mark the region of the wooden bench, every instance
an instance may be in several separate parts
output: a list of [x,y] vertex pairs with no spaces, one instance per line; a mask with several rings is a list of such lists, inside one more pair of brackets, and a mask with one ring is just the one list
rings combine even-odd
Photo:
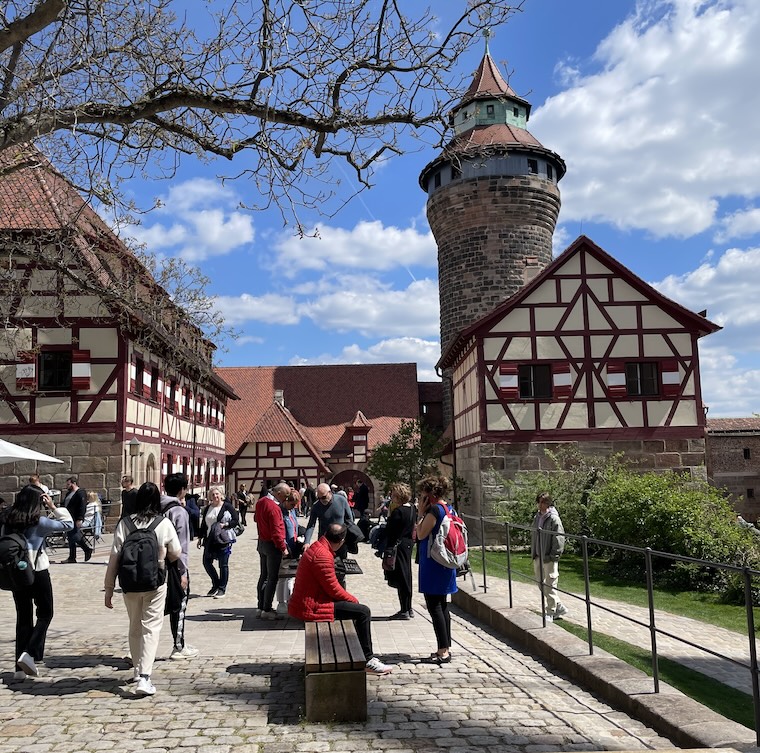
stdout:
[[306,719],[310,722],[331,722],[367,721],[366,661],[352,621],[336,621],[334,622],[306,622],[305,627],[305,685]]

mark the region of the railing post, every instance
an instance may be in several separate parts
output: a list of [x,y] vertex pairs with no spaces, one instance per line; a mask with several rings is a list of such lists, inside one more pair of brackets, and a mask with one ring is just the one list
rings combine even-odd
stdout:
[[537,538],[539,566],[538,585],[541,597],[541,606],[542,624],[544,628],[546,625],[546,612],[545,597],[543,579],[544,568],[543,547],[543,529],[539,526],[537,530]]
[[480,518],[481,551],[482,559],[483,583],[483,592],[487,594],[487,584],[486,561],[486,551],[484,518],[481,513]]
[[585,592],[585,600],[587,624],[587,638],[589,649],[589,655],[593,655],[593,645],[592,622],[590,595],[590,581],[588,557],[588,537],[584,534],[581,538],[583,564]]
[[750,666],[752,685],[753,705],[756,734],[756,742],[760,746],[760,683],[758,679],[758,666],[753,608],[752,589],[752,580],[749,568],[743,568],[745,600],[750,657]]
[[649,623],[652,658],[652,666],[654,685],[654,692],[659,694],[659,673],[657,649],[653,587],[652,558],[652,551],[650,547],[647,547],[644,552],[645,556],[646,571],[647,593],[649,609]]
[[506,533],[507,575],[509,599],[509,609],[513,608],[513,597],[511,567],[511,527],[509,521],[505,522]]

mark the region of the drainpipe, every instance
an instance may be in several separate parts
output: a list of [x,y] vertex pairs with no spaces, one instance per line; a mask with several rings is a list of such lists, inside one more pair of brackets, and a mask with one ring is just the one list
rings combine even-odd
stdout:
[[435,369],[436,374],[441,378],[444,383],[448,382],[449,396],[451,401],[452,411],[451,427],[452,431],[452,452],[453,462],[449,463],[441,458],[441,463],[452,468],[452,493],[456,508],[460,508],[457,501],[457,485],[456,442],[454,410],[453,379],[445,379],[440,369],[436,364]]

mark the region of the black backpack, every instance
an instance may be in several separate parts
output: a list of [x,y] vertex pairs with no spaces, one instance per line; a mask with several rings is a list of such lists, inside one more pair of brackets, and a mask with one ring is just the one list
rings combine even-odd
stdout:
[[14,532],[0,536],[0,589],[13,591],[27,588],[33,584],[35,577],[34,568],[29,558],[29,552],[27,546],[27,539],[22,533]]
[[159,566],[159,545],[155,529],[164,518],[158,514],[147,528],[138,528],[130,517],[125,517],[123,521],[127,528],[127,534],[120,555],[118,574],[119,584],[124,593],[138,592],[147,592],[155,590],[165,583],[166,575],[165,569]]

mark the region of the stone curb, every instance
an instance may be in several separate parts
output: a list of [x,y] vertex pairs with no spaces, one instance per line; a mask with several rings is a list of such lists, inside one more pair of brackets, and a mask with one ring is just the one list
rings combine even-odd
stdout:
[[484,594],[480,589],[473,593],[461,589],[453,596],[452,603],[559,670],[573,680],[599,695],[604,700],[648,725],[683,748],[734,748],[746,752],[759,750],[753,731],[720,715],[662,682],[659,695],[654,693],[652,677],[596,647],[594,655],[589,655],[587,642],[552,624],[543,627],[540,615],[523,608],[504,608],[503,596]]

